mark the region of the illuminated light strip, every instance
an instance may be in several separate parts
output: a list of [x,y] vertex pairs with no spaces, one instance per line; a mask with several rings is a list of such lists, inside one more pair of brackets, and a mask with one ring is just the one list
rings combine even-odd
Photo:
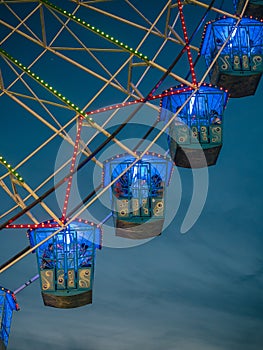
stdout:
[[[160,99],[164,97],[182,93],[187,91],[191,91],[195,89],[191,87],[186,87],[183,83],[180,85],[176,86],[166,90],[162,93],[157,95],[151,95],[151,96],[147,98],[147,101],[158,99]],[[137,100],[126,102],[120,103],[106,107],[105,107],[91,111],[86,112],[87,115],[91,115],[101,113],[112,110],[129,106],[134,104],[143,103],[145,102],[145,99],[137,99]],[[208,86],[218,88],[225,91],[225,92],[229,92],[228,91],[222,87],[208,83],[202,83],[202,84],[198,86]],[[180,90],[177,90],[181,88],[179,87],[183,87],[185,86],[185,88]]]
[[197,81],[195,72],[194,67],[192,56],[189,44],[189,40],[186,28],[186,26],[183,11],[183,7],[181,1],[182,0],[176,0],[178,1],[178,5],[183,32],[186,45],[187,54],[190,67],[190,68],[192,79],[193,84],[197,86]]
[[4,228],[11,229],[20,229],[18,228],[27,229],[46,228],[48,228],[62,227],[58,224],[11,224],[13,225],[8,225]]
[[143,60],[148,62],[149,58],[145,55],[139,52],[128,45],[122,42],[110,35],[105,33],[105,32],[94,26],[77,17],[69,12],[65,10],[46,0],[40,0],[40,3],[41,2],[48,6],[77,23],[83,26],[91,31],[96,34],[100,36],[121,48],[124,50],[129,52]]
[[77,113],[84,117],[88,122],[92,124],[94,123],[93,119],[88,117],[88,116],[85,112],[72,102],[65,96],[63,95],[46,82],[20,62],[9,54],[4,50],[0,47],[0,54],[4,55],[7,58],[12,62],[19,68],[29,75],[31,77],[50,92],[58,98],[64,103]]
[[[87,115],[89,114],[86,113],[76,105],[60,93],[38,76],[20,62],[9,54],[4,50],[0,48],[0,54],[4,55],[7,58],[36,81],[39,83],[51,93],[57,97],[63,102],[69,106],[71,110],[73,110],[82,117],[86,119],[91,126],[95,128],[109,138],[109,137],[113,136],[112,135],[100,126],[94,122],[92,118]],[[112,137],[113,141],[117,143],[121,148],[125,149],[128,153],[132,151],[127,147],[119,141],[116,138]]]
[[[126,153],[121,153],[123,154],[118,154],[110,158],[105,160],[104,162],[107,163],[112,161],[113,160],[117,160],[118,158],[122,158],[124,157],[128,158],[132,157],[130,155]],[[165,156],[155,152],[147,151],[143,156],[143,157],[146,156],[151,155],[149,156],[154,156],[159,158],[163,158],[165,160],[170,160],[170,157]],[[139,155],[143,153],[144,152],[139,151],[135,151],[135,153]]]
[[4,165],[7,169],[19,182],[23,183],[24,181],[24,180],[14,168],[1,156],[0,157],[0,163]]
[[[77,129],[77,133],[75,142],[74,147],[72,159],[71,161],[70,174],[72,174],[74,173],[74,170],[76,162],[76,156],[77,158],[79,144],[83,118],[79,118],[78,126]],[[63,209],[61,221],[64,222],[65,219],[68,206],[69,199],[72,183],[72,181],[73,175],[72,175],[68,178],[68,182],[66,192]]]
[[[125,107],[136,104],[140,103],[144,103],[146,101],[143,99],[139,99],[133,101],[120,103],[115,105],[110,105],[112,106],[105,107],[95,110],[87,112],[86,113],[87,115],[91,115],[108,111],[116,109]],[[183,92],[184,91],[190,91],[194,89],[192,87],[188,87],[183,90],[180,91],[176,90],[177,91],[169,90],[171,91],[168,90],[165,92],[161,94],[155,95],[150,96],[147,100],[148,101],[163,98],[161,97],[171,96],[169,95],[179,94]]]
[[[60,224],[54,223],[50,219],[49,221],[37,224],[14,224],[6,225],[6,227],[4,228],[11,229],[31,229],[31,230],[39,228],[57,228],[62,226],[58,225]],[[74,220],[77,221],[81,223],[88,224],[91,226],[93,226],[99,228],[101,232],[101,230],[100,226],[98,224],[94,224],[94,223],[87,220],[77,218],[77,219]],[[67,221],[70,219],[68,218],[65,220]]]

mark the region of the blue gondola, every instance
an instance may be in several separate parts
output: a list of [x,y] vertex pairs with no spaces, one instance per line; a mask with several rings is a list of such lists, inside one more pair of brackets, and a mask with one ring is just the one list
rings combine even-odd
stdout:
[[18,311],[19,309],[14,293],[7,289],[3,287],[0,287],[0,350],[6,350],[8,343],[9,336],[10,332],[12,317],[13,312],[14,310]]
[[234,28],[236,21],[232,18],[225,18],[225,17],[206,24],[204,31],[200,54],[204,56],[208,67],[210,65],[221,47],[230,34],[230,38],[218,58],[210,72],[210,80],[212,84],[221,86],[228,90],[231,97],[241,97],[254,95],[263,72],[263,22],[261,21],[249,18],[243,18],[238,27]]
[[[170,154],[176,166],[187,168],[198,168],[215,165],[222,146],[223,136],[223,115],[228,99],[228,93],[221,88],[210,85],[203,84],[194,95],[190,97],[194,90],[188,87],[183,85],[172,88],[163,92],[163,95],[168,94],[162,98],[160,104],[160,114],[159,119],[166,123],[178,112],[176,117],[167,130]],[[179,111],[181,106],[190,98],[190,99],[184,107]]]
[[165,211],[165,200],[166,186],[168,186],[172,172],[173,164],[167,157],[159,155],[155,153],[148,153],[139,161],[134,165],[130,169],[126,170],[135,160],[131,155],[125,154],[114,157],[104,163],[104,175],[103,182],[105,186],[118,177],[122,172],[126,171],[111,187],[111,196],[112,208],[116,230],[116,236],[133,239],[144,239],[160,235],[163,227]]
[[[72,308],[81,306],[92,303],[92,291],[94,275],[95,259],[96,249],[101,249],[101,232],[100,228],[93,224],[83,220],[74,220],[63,230],[38,247],[36,251],[43,300],[45,305],[58,308]],[[28,236],[32,247],[58,230],[55,223],[52,219],[51,221],[43,223],[43,227],[38,226],[37,228],[28,230]]]
[[[257,18],[263,18],[263,0],[250,0],[245,10],[245,15],[250,16]],[[244,7],[246,0],[233,0],[234,6],[237,14],[240,14],[242,11]]]

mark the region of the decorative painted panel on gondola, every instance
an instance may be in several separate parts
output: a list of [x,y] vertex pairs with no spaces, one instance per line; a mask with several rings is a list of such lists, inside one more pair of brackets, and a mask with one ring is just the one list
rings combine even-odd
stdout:
[[[263,0],[250,0],[245,10],[244,14],[248,16],[251,16],[255,18],[259,18],[259,19],[263,18]],[[246,0],[233,0],[234,6],[237,14],[241,14],[242,11],[246,2]]]
[[[96,249],[101,249],[101,229],[96,225],[85,220],[74,220],[62,230],[49,239],[37,248],[36,252],[43,300],[45,305],[60,308],[72,308],[81,306],[92,303],[92,291],[94,275]],[[37,228],[28,230],[28,234],[31,246],[34,246],[51,235],[59,229],[59,225],[53,220],[37,225]]]
[[14,293],[7,289],[3,287],[0,287],[0,350],[6,350],[8,343],[11,325],[13,311],[15,310],[18,311],[19,309]]
[[263,21],[250,18],[243,18],[237,27],[235,27],[236,19],[224,17],[214,21],[208,22],[205,27],[200,52],[205,58],[207,66],[209,67],[217,54],[229,36],[229,39],[219,55],[216,62],[210,72],[210,79],[211,83],[223,87],[229,91],[231,97],[241,97],[254,95],[263,72]]
[[160,104],[161,108],[159,118],[162,121],[166,124],[173,118],[174,118],[167,129],[169,150],[172,158],[176,166],[187,168],[198,168],[215,165],[222,146],[223,138],[223,115],[228,99],[228,93],[223,89],[211,85],[203,84],[198,91],[183,85],[172,88],[163,92],[163,94],[167,93],[167,95],[162,97]]
[[173,166],[173,164],[169,158],[155,153],[147,153],[142,158],[134,164],[135,158],[127,154],[119,155],[108,160],[104,163],[103,182],[105,187],[113,181],[111,188],[112,209],[116,231],[116,236],[133,239],[144,239],[160,235],[164,224],[166,192],[166,188],[169,184]]

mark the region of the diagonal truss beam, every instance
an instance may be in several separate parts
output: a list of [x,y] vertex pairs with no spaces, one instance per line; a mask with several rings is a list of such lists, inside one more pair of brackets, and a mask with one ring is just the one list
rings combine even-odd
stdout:
[[[87,29],[91,31],[95,34],[101,37],[110,42],[114,45],[122,49],[132,55],[137,57],[153,67],[158,69],[163,72],[167,72],[167,69],[157,64],[151,60],[147,56],[119,40],[115,38],[111,35],[106,33],[102,30],[90,24],[74,15],[66,10],[63,9],[46,0],[40,0],[42,3],[78,24]],[[170,76],[171,76],[180,82],[191,87],[195,87],[193,84],[172,72],[170,72]]]
[[[94,121],[91,117],[70,100],[59,92],[46,82],[37,75],[16,59],[9,54],[4,50],[0,48],[0,54],[4,56],[22,70],[29,76],[42,86],[52,94],[67,105],[70,109],[77,113],[87,120],[89,124],[100,132],[104,134],[107,138],[111,137],[111,134]],[[126,152],[137,158],[137,155],[117,139],[114,137],[111,139]]]

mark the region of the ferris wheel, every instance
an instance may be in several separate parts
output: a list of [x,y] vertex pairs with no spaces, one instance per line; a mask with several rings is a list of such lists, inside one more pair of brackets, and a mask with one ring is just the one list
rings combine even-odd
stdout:
[[[160,235],[164,228],[167,192],[174,167],[205,168],[216,164],[223,143],[224,113],[229,98],[240,98],[255,94],[263,71],[263,39],[262,2],[258,1],[152,1],[150,7],[148,2],[127,0],[123,1],[15,1],[1,0],[0,5],[1,44],[0,49],[0,99],[2,119],[1,138],[4,142],[0,151],[1,230],[24,230],[29,238],[23,250],[2,264],[2,273],[31,253],[36,252],[38,274],[14,292],[3,287],[0,296],[0,306],[6,314],[5,329],[0,336],[0,348],[7,348],[12,312],[18,309],[15,295],[36,279],[40,279],[44,305],[60,308],[77,307],[91,303],[96,251],[102,247],[103,225],[111,219],[117,237],[126,240],[148,239]],[[92,205],[106,195],[112,206],[103,209],[98,221],[92,214]]]

